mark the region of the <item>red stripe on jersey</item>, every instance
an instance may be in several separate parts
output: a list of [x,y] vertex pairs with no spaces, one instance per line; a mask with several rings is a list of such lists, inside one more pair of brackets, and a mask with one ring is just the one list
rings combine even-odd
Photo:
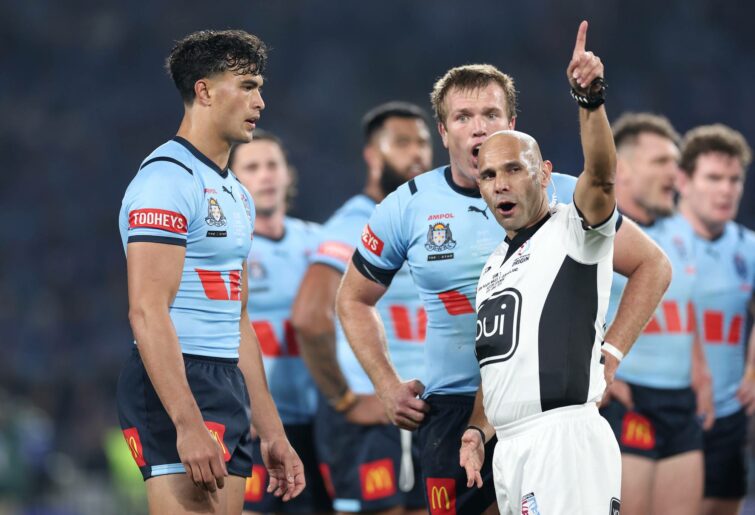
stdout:
[[277,357],[282,355],[282,350],[271,323],[267,321],[253,321],[251,324],[259,343],[262,354],[267,357]]
[[443,303],[448,313],[453,316],[474,313],[475,311],[468,298],[457,290],[451,290],[438,294],[438,296]]
[[667,301],[662,304],[663,311],[666,322],[666,330],[670,333],[682,333],[682,327],[678,303],[674,301]]
[[719,311],[705,311],[703,316],[704,320],[704,330],[705,340],[710,343],[721,343],[723,340],[723,313]]
[[743,319],[742,315],[735,315],[731,322],[729,330],[729,335],[727,341],[728,344],[734,345],[738,344],[741,338]]
[[384,246],[384,242],[376,236],[368,225],[366,225],[363,230],[361,240],[365,248],[377,256],[381,256]]
[[178,234],[186,234],[188,225],[185,217],[181,214],[176,212],[159,209],[140,209],[129,212],[129,229],[142,228],[150,228],[159,229]]
[[327,241],[320,244],[317,250],[317,254],[334,258],[344,263],[348,263],[354,251],[352,246],[340,242],[332,241]]
[[213,300],[229,300],[228,292],[220,271],[215,271],[199,269],[195,269],[199,276],[207,298]]

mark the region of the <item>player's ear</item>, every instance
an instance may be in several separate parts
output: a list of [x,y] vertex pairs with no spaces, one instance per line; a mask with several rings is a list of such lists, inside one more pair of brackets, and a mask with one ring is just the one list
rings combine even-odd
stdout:
[[366,144],[363,150],[363,158],[369,170],[379,169],[382,167],[381,158],[374,145],[370,144]]
[[444,148],[448,149],[448,146],[447,131],[445,126],[443,122],[438,122],[437,125],[438,131],[441,137],[443,144]]
[[687,198],[691,184],[692,178],[685,173],[681,168],[678,168],[675,179],[675,188],[678,192],[682,198]]
[[509,122],[508,127],[509,130],[515,130],[516,120],[517,120],[516,116],[513,116]]
[[211,105],[210,86],[207,79],[201,79],[196,81],[194,85],[195,99],[195,103],[199,103],[200,105],[207,106]]
[[541,186],[546,187],[550,183],[553,165],[549,160],[543,160],[541,171],[542,169]]

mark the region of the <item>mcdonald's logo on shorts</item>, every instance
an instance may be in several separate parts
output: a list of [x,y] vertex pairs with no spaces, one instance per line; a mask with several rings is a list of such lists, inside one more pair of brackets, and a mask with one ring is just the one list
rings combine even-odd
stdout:
[[367,501],[379,499],[391,496],[397,493],[393,461],[389,458],[366,463],[359,466],[360,480],[363,500]]
[[655,430],[649,419],[635,412],[627,412],[623,419],[621,436],[620,441],[622,445],[642,450],[652,450],[655,446]]
[[261,502],[264,496],[267,482],[267,471],[263,465],[253,465],[252,470],[252,476],[247,478],[245,486],[244,501],[249,502]]
[[456,484],[454,479],[442,478],[427,478],[426,483],[427,496],[431,515],[456,515]]
[[143,450],[139,435],[135,426],[122,431],[126,442],[131,452],[133,458],[138,466],[143,467],[147,465],[143,455]]
[[220,445],[223,451],[225,462],[229,461],[231,457],[230,453],[227,447],[224,442],[225,425],[217,422],[205,421],[205,424],[211,435]]

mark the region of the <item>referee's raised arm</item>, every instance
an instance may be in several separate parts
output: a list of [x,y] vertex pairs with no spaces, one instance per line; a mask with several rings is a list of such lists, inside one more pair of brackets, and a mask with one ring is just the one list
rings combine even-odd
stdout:
[[610,126],[604,106],[605,96],[604,66],[600,58],[585,49],[588,23],[584,20],[579,27],[572,58],[567,68],[567,75],[572,91],[572,95],[580,107],[579,112],[581,141],[584,157],[584,169],[575,188],[574,201],[582,214],[586,225],[599,225],[610,217],[616,204],[614,187],[615,183],[616,151]]

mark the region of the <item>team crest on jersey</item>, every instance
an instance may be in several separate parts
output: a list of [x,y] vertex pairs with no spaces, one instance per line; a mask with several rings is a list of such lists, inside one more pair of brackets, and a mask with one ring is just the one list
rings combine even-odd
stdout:
[[253,280],[261,280],[267,278],[268,274],[267,271],[262,262],[254,260],[250,260],[248,263],[248,270],[249,278]]
[[211,226],[218,227],[226,226],[227,222],[226,217],[225,217],[219,204],[215,198],[212,197],[208,199],[208,215],[205,219],[206,223]]
[[539,509],[537,503],[534,492],[530,492],[522,497],[521,510],[521,515],[540,515]]
[[429,251],[440,252],[453,249],[456,247],[456,242],[453,238],[450,223],[447,224],[440,222],[429,225],[425,247]]
[[745,280],[747,277],[747,265],[744,259],[741,254],[737,253],[734,256],[734,263],[735,269],[740,279]]

